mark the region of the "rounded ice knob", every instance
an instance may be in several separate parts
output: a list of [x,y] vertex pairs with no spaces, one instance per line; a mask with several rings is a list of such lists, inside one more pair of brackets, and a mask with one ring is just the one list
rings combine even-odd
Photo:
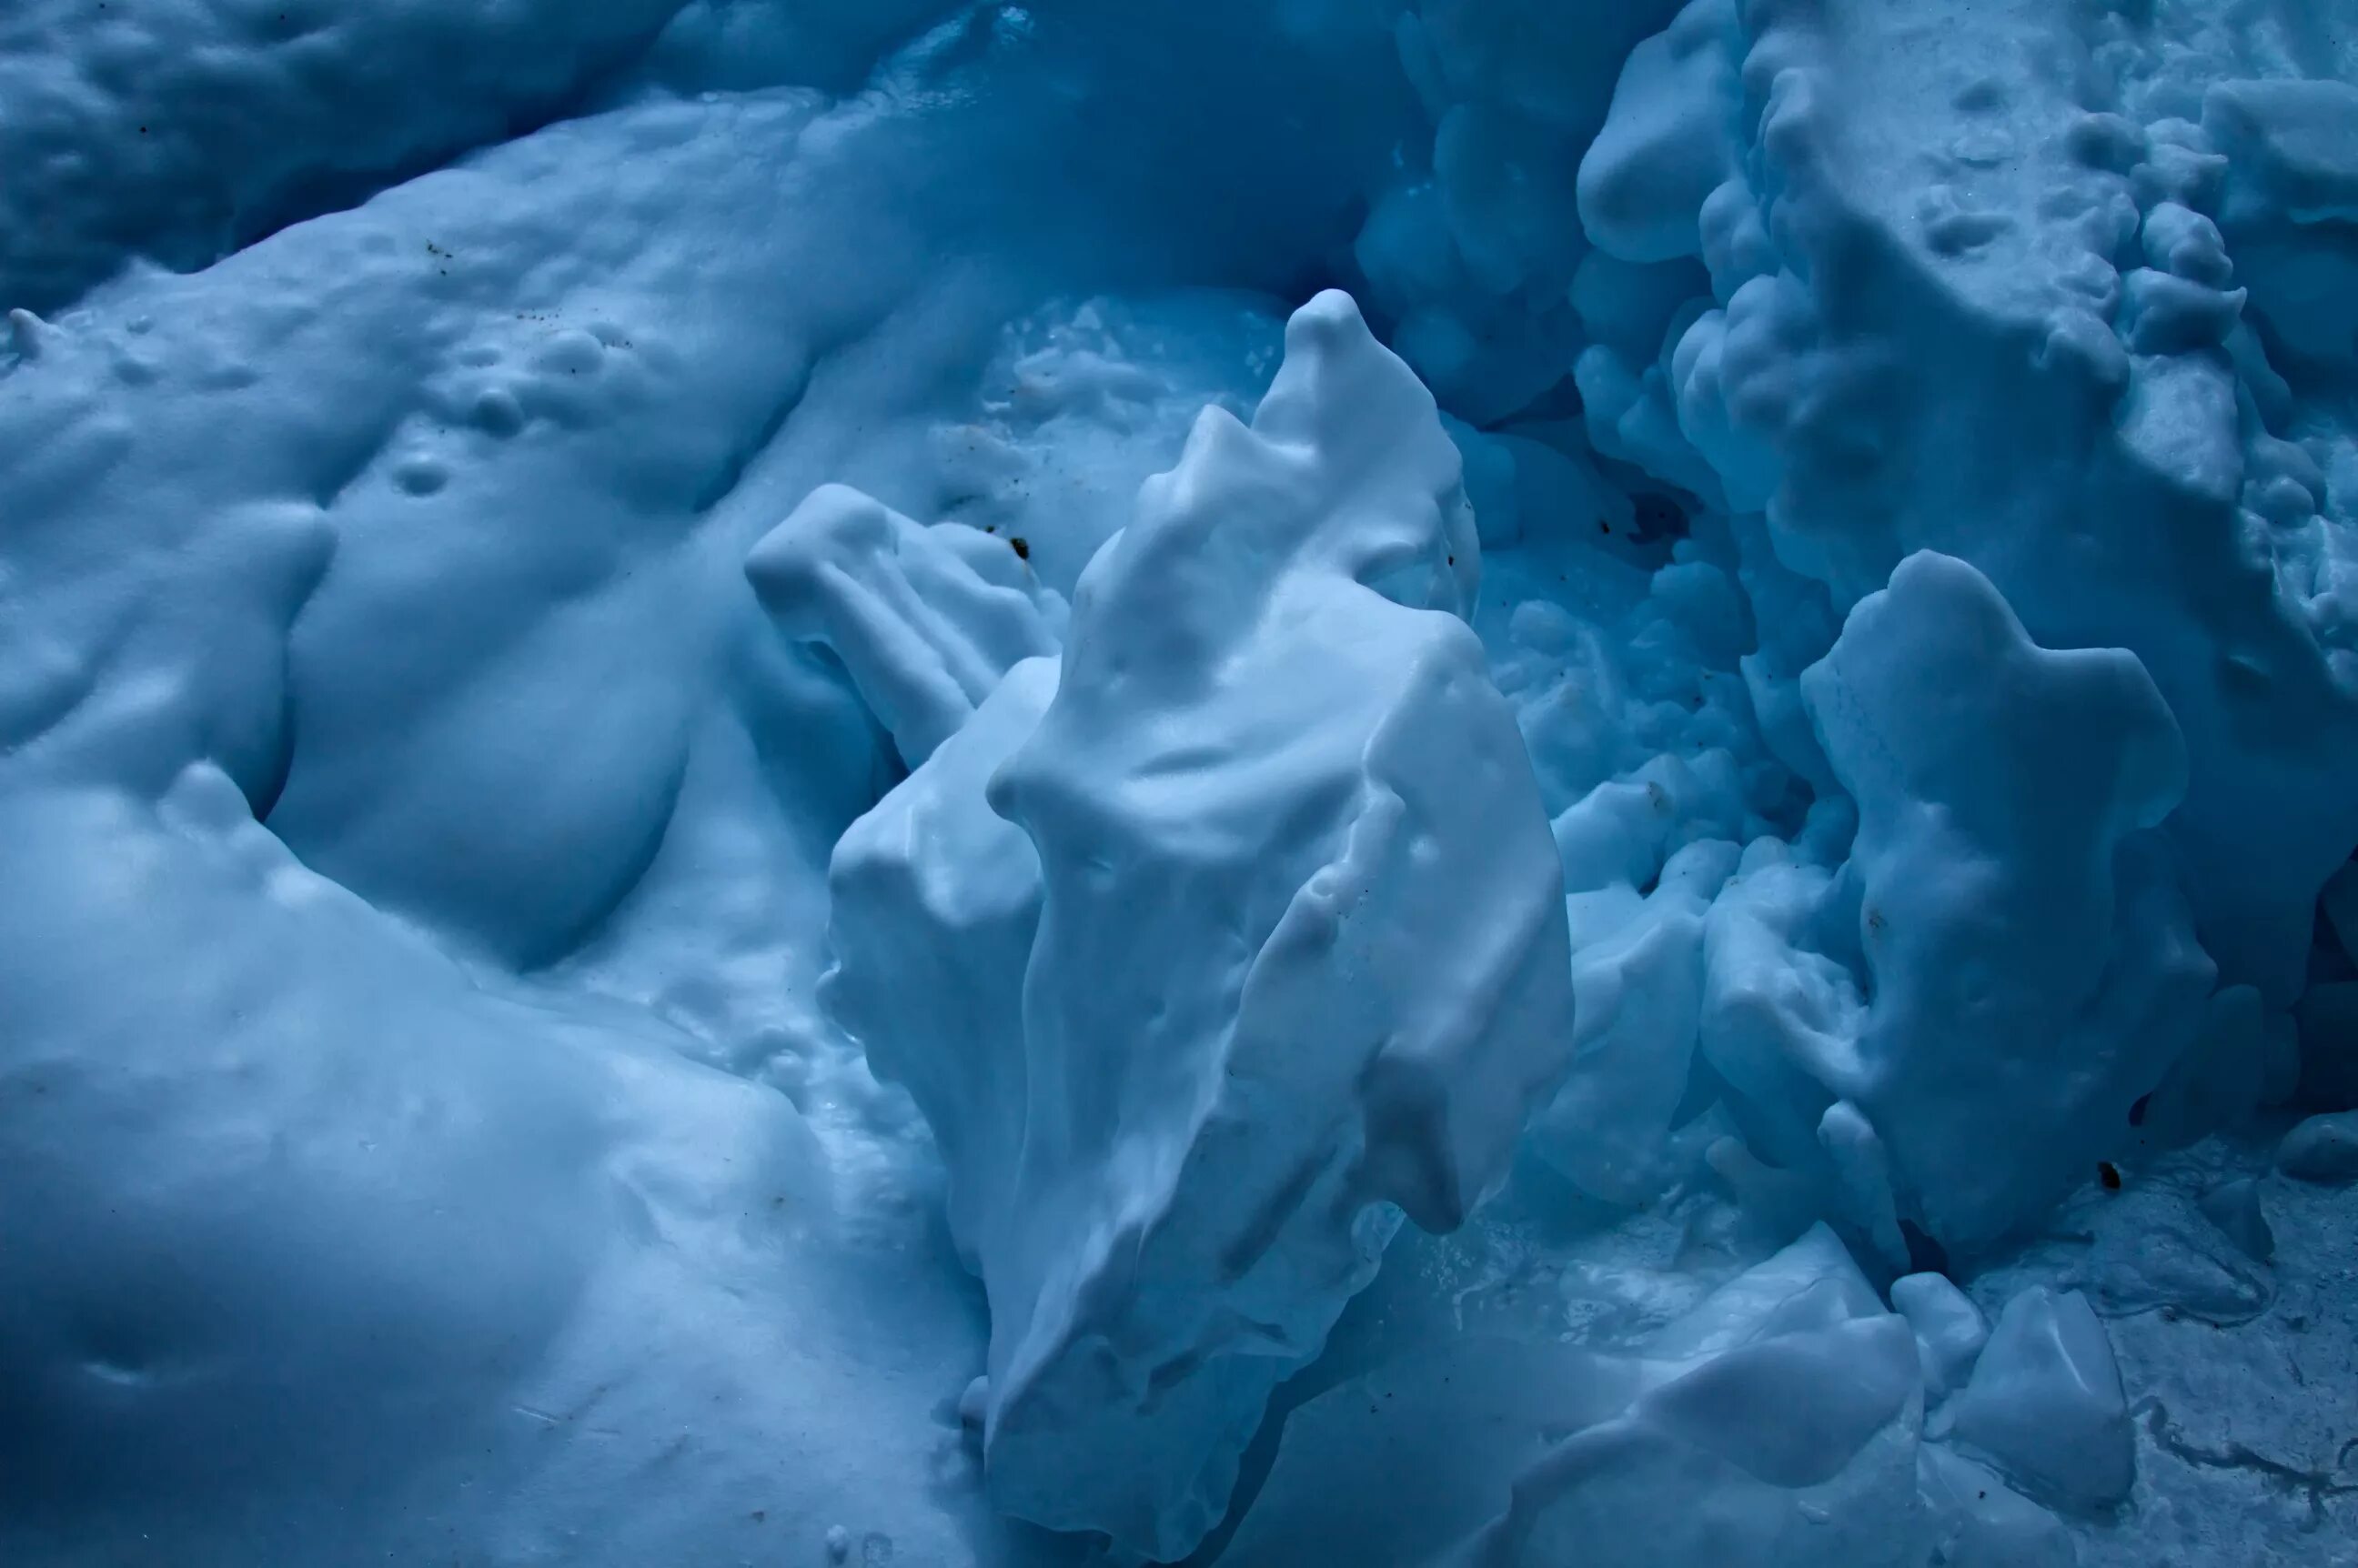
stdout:
[[2345,1185],[2358,1180],[2358,1111],[2312,1117],[2291,1129],[2278,1147],[2277,1164],[2285,1174],[2302,1181],[2327,1185]]

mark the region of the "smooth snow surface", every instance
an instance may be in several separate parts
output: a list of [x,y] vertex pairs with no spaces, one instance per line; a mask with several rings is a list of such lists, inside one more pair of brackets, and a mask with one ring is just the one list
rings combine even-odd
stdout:
[[1239,1568],[2353,1568],[2358,1539],[2358,0],[19,0],[0,23],[0,1563],[81,1567],[1216,1563]]

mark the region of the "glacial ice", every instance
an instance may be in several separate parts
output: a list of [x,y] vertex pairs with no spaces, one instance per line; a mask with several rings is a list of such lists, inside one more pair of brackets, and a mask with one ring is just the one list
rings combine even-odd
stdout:
[[0,1562],[51,1564],[866,1563],[1413,1568],[2346,1568],[2358,1520],[2358,7],[2349,0],[867,0],[23,1],[0,20]]

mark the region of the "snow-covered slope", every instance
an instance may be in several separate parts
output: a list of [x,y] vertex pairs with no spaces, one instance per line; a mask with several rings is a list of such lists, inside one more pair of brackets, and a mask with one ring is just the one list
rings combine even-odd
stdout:
[[1215,0],[1198,4],[29,0],[0,16],[0,1560],[50,1564],[919,1563],[1687,1568],[2347,1567],[2358,1502],[2358,9],[2344,0]]

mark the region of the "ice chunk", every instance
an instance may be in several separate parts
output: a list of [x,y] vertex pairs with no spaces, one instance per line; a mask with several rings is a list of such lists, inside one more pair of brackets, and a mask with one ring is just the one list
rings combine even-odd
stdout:
[[2106,1332],[2083,1295],[2034,1286],[2008,1301],[1953,1411],[1952,1432],[1957,1441],[1985,1455],[2028,1492],[2075,1509],[2100,1509],[2125,1500],[2135,1478],[2136,1447],[2120,1378]]
[[2303,1181],[2330,1185],[2345,1185],[2358,1180],[2358,1111],[2312,1117],[2301,1122],[2285,1136],[2277,1150],[2277,1162],[2284,1173]]
[[1927,1444],[1920,1450],[1920,1484],[1935,1522],[1935,1551],[1931,1562],[1940,1568],[2076,1568],[2078,1550],[2058,1517],[2013,1490],[1996,1474],[1937,1444]]
[[2147,834],[2180,798],[2188,764],[2177,725],[2136,657],[2119,650],[2046,651],[2034,645],[1989,581],[1965,563],[1927,553],[1912,557],[1854,611],[1832,654],[1803,676],[1803,692],[1833,768],[1858,803],[1861,822],[1851,870],[1861,893],[1860,935],[1874,996],[1854,1059],[1834,1049],[1818,1062],[1827,1087],[1865,1109],[1889,1151],[1905,1201],[1927,1230],[1952,1245],[1991,1241],[2084,1179],[2094,1157],[2126,1130],[2128,1109],[2191,1044],[2212,971],[2193,940],[2171,862]]
[[2250,1063],[2256,993],[2231,989],[2205,1010],[2211,967],[2193,941],[2171,858],[2151,831],[2178,798],[2186,762],[2176,724],[2134,657],[2114,651],[2052,653],[2033,646],[1989,582],[1960,561],[1920,554],[1855,610],[1833,651],[1802,676],[1801,692],[1831,769],[1855,799],[1859,825],[1849,864],[1834,876],[1769,840],[1758,841],[1706,921],[1706,976],[1699,1037],[1752,1152],[1870,1237],[1896,1268],[1908,1256],[1903,1220],[1948,1246],[1985,1246],[2039,1214],[2130,1136],[2130,1110],[2209,1041],[2199,1062],[2180,1068],[2166,1106]]
[[1917,1567],[1926,1549],[1916,1491],[1917,1369],[1906,1324],[1885,1312],[1832,1232],[1822,1228],[1731,1281],[1630,1357],[1600,1356],[1565,1344],[1466,1336],[1348,1380],[1293,1413],[1267,1484],[1219,1563],[1258,1568],[1331,1562],[1385,1568],[1600,1563],[1616,1566],[1736,1563],[1811,1568],[1820,1562]]
[[1837,1211],[1867,1238],[1887,1266],[1895,1269],[1907,1266],[1910,1258],[1905,1232],[1901,1229],[1890,1157],[1878,1132],[1855,1104],[1839,1099],[1826,1108],[1817,1126],[1817,1140],[1832,1178]]
[[1839,1476],[1873,1436],[1901,1417],[1919,1394],[1919,1375],[1913,1341],[1903,1321],[1885,1314],[1797,1331],[1770,1334],[1706,1362],[1699,1369],[1667,1384],[1646,1400],[1646,1415],[1700,1448],[1715,1453],[1758,1479],[1790,1491],[1819,1486]]
[[825,646],[842,663],[864,701],[891,734],[906,765],[915,768],[964,723],[1015,663],[1058,650],[1038,597],[1046,591],[1013,579],[1023,565],[1007,545],[958,524],[925,527],[856,491],[837,484],[818,488],[752,551],[745,568],[765,607],[789,638]]
[[1944,1275],[1920,1272],[1896,1280],[1889,1290],[1892,1304],[1909,1322],[1916,1335],[1928,1390],[1936,1395],[1963,1388],[1990,1333],[1978,1307]]
[[[1099,1530],[1137,1552],[1180,1556],[1217,1519],[1271,1388],[1317,1350],[1345,1301],[1368,1279],[1400,1208],[1428,1227],[1453,1227],[1497,1177],[1534,1100],[1561,1078],[1572,1019],[1562,881],[1528,757],[1466,624],[1479,559],[1456,457],[1428,394],[1368,333],[1347,297],[1324,295],[1293,318],[1284,366],[1249,427],[1208,409],[1177,469],[1146,486],[1136,519],[1083,574],[1058,685],[1033,728],[1050,676],[1028,664],[849,837],[838,858],[839,966],[830,991],[882,1069],[910,1084],[938,1131],[993,1318],[983,1443],[991,1491],[1002,1509],[1055,1528]],[[1037,894],[1022,845],[980,819],[979,791],[1036,850]],[[915,944],[941,991],[907,987],[903,947]],[[1023,962],[1020,1009],[1006,988]]]

